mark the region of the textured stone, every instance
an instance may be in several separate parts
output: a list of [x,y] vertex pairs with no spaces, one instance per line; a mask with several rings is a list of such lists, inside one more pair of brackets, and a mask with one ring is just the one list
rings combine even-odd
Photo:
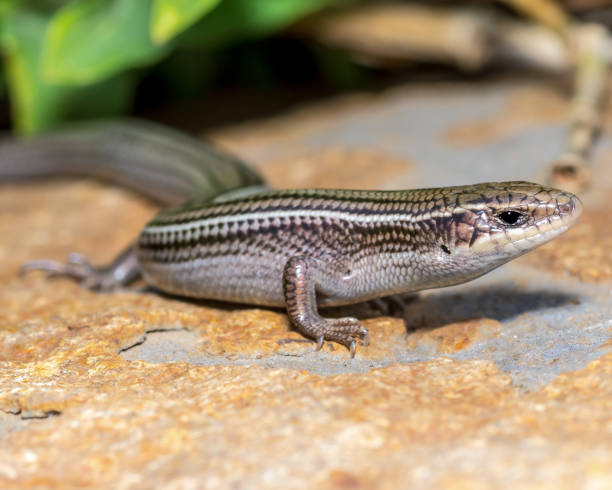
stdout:
[[192,482],[203,487],[218,484],[263,488],[283,484],[290,487],[321,485],[331,489],[346,481],[372,488],[393,488],[400,482],[445,488],[531,482],[528,486],[566,488],[609,483],[612,392],[612,357],[608,355],[577,372],[564,375],[536,393],[521,397],[512,387],[508,376],[502,375],[490,362],[441,360],[374,370],[366,374],[319,376],[293,370],[273,370],[250,366],[201,367],[178,362],[162,365],[122,361],[118,355],[92,358],[82,350],[70,362],[65,358],[60,371],[38,373],[17,363],[7,363],[2,370],[20,381],[11,383],[12,402],[2,401],[4,411],[18,405],[32,415],[40,411],[61,410],[61,415],[32,423],[25,429],[11,433],[2,441],[0,479],[3,488],[21,488],[34,485],[150,488],[162,484],[172,487]]

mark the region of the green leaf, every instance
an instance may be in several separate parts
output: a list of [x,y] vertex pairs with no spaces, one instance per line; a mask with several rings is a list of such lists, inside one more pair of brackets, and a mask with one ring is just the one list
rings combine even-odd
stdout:
[[214,8],[221,0],[153,0],[151,23],[151,35],[154,41],[160,44],[166,42],[192,25],[200,18]]
[[19,9],[7,14],[3,31],[4,65],[14,122],[17,130],[23,133],[31,133],[50,128],[66,120],[85,117],[106,117],[124,112],[132,97],[135,84],[133,76],[128,74],[112,78],[102,83],[80,88],[63,86],[46,83],[40,75],[40,60],[49,19],[43,14]]
[[16,3],[16,0],[0,0],[0,16],[3,16],[13,8]]
[[151,6],[150,0],[76,0],[58,9],[52,18],[46,35],[42,63],[42,71],[46,82],[81,85],[97,82],[126,69],[146,65],[158,59],[166,53],[168,46],[155,44],[150,38],[149,25]]

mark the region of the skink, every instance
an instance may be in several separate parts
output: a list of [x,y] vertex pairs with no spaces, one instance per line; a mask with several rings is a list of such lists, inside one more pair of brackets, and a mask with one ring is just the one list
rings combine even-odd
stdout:
[[137,242],[108,267],[94,268],[81,255],[73,255],[67,263],[45,260],[29,262],[25,267],[74,278],[91,288],[108,289],[127,284],[142,274],[147,283],[167,292],[190,297],[286,308],[292,323],[301,334],[316,341],[319,350],[325,341],[341,343],[354,357],[357,342],[368,345],[369,333],[356,318],[323,318],[317,307],[349,304],[386,296],[448,286],[469,281],[545,243],[571,227],[582,211],[581,201],[571,193],[528,182],[502,182],[415,190],[381,191],[308,189],[275,191],[267,189],[256,173],[244,164],[195,140],[149,123],[120,122],[101,124],[24,141],[9,141],[0,146],[0,180],[28,178],[59,173],[100,176],[124,184],[165,203],[176,203],[183,195],[190,202],[161,211],[141,232]]

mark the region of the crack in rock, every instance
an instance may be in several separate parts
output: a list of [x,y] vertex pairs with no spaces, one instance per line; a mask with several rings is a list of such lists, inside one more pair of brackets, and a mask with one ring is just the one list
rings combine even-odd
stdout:
[[130,344],[126,346],[122,347],[118,350],[118,354],[121,354],[143,344],[147,341],[149,334],[156,333],[173,332],[177,332],[181,331],[190,332],[186,327],[154,327],[156,328],[147,329],[137,340]]

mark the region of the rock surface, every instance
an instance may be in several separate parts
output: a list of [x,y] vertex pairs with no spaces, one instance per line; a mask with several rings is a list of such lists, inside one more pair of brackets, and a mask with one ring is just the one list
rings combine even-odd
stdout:
[[[372,342],[351,361],[344,348],[327,345],[320,353],[291,330],[283,312],[212,303],[197,304],[138,290],[103,295],[86,291],[67,280],[48,280],[36,274],[18,278],[19,264],[36,257],[62,258],[76,249],[97,262],[105,262],[130,241],[156,209],[128,192],[87,181],[53,182],[1,187],[0,205],[0,488],[374,488],[612,488],[612,233],[607,202],[612,185],[612,168],[608,163],[612,140],[604,138],[595,159],[593,189],[584,195],[586,214],[575,228],[551,244],[472,283],[410,298],[400,315],[383,316],[370,304],[352,308],[370,330]],[[565,94],[541,82],[524,82],[518,87],[503,83],[483,87],[439,85],[424,88],[400,87],[381,94],[344,97],[269,119],[217,130],[206,136],[253,162],[276,186],[407,187],[513,179],[542,180],[547,164],[563,150]]]

